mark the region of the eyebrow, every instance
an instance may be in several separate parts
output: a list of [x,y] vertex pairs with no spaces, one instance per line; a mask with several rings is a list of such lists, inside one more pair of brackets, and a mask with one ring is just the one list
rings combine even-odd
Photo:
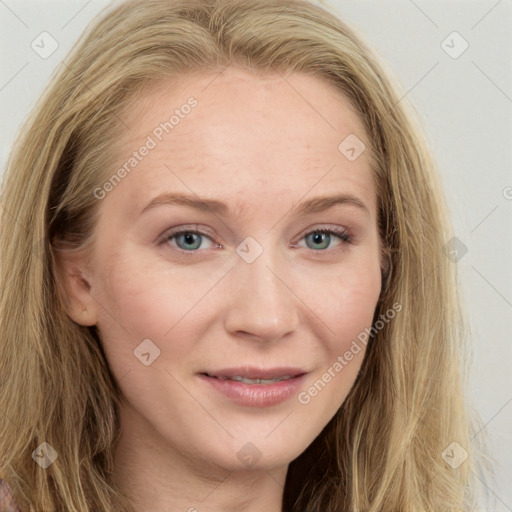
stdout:
[[[153,199],[140,211],[139,216],[148,211],[156,207],[164,205],[171,206],[175,205],[180,206],[185,206],[202,211],[209,211],[221,215],[225,215],[229,213],[229,208],[227,204],[218,200],[204,197],[194,196],[176,193],[162,193]],[[336,194],[334,195],[316,197],[302,203],[297,204],[292,207],[291,212],[294,215],[319,213],[336,205],[347,205],[356,207],[369,215],[369,209],[360,199],[355,196],[348,194]]]

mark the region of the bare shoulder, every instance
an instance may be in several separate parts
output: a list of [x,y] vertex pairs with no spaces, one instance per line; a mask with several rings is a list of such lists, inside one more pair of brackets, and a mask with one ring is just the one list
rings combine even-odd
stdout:
[[6,481],[0,478],[0,512],[21,512],[14,500],[13,496],[9,487]]

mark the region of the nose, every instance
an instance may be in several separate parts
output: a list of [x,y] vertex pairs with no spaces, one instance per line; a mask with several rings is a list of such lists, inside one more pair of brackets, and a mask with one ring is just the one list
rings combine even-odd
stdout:
[[229,295],[229,299],[226,305],[225,328],[232,335],[257,341],[268,342],[277,341],[296,330],[300,318],[298,309],[300,302],[294,294],[289,272],[285,270],[285,266],[267,256],[268,251],[264,251],[254,262],[248,263],[240,258],[231,273]]

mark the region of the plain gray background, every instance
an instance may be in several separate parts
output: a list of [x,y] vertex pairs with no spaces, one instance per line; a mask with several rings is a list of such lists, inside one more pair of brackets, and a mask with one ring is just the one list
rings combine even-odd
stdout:
[[[385,61],[402,86],[405,101],[411,101],[420,115],[440,169],[452,216],[455,235],[468,250],[457,263],[461,278],[472,329],[473,360],[468,396],[486,424],[480,435],[488,437],[495,462],[496,479],[489,484],[489,493],[495,502],[489,510],[512,511],[512,340],[512,102],[512,0],[449,1],[415,0],[372,1],[333,0],[320,3],[355,27]],[[108,3],[104,0],[30,1],[0,0],[0,42],[2,55],[0,75],[1,139],[0,165],[2,170],[19,128],[54,71],[90,20]],[[43,53],[52,51],[52,38],[59,45],[50,56]]]

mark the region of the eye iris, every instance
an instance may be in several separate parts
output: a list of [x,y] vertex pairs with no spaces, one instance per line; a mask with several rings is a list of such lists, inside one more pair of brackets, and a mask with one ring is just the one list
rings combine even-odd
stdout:
[[[186,249],[184,250],[197,249],[201,244],[201,235],[194,233],[188,232],[186,232],[177,236],[177,242],[180,240],[184,240],[186,244],[190,244],[194,245],[192,247],[189,245],[181,248]],[[194,243],[194,237],[196,237],[195,245]]]
[[322,238],[324,243],[322,247],[309,247],[312,248],[317,248],[324,249],[328,247],[330,242],[330,234],[322,232],[316,232],[311,234],[306,238],[307,240],[309,236],[314,241],[313,243],[317,244],[321,244],[322,242]]

